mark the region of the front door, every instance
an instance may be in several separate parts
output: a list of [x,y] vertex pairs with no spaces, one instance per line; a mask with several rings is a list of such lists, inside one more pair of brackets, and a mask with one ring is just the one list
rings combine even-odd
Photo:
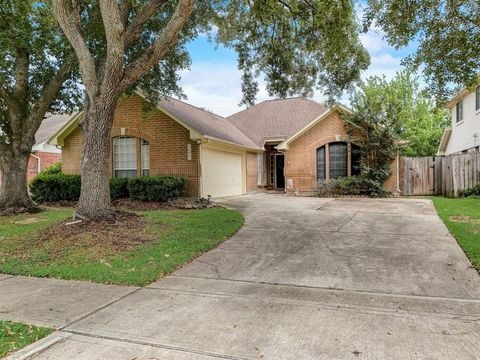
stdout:
[[275,154],[275,188],[278,189],[284,189],[285,187],[284,165],[284,155],[282,154]]

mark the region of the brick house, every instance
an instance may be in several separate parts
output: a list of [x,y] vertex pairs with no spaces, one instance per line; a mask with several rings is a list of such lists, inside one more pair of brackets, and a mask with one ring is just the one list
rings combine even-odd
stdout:
[[49,116],[43,120],[35,136],[36,142],[32,149],[32,152],[29,159],[27,177],[29,181],[39,173],[54,164],[60,162],[62,158],[61,149],[47,143],[47,140],[63,126],[72,117],[69,115],[58,114],[60,115],[53,115]]
[[[119,101],[111,134],[111,152],[109,168],[112,177],[125,177],[145,175],[176,175],[188,177],[187,194],[191,196],[229,196],[240,195],[261,189],[272,189],[290,192],[311,192],[315,190],[318,180],[325,180],[336,177],[354,175],[356,171],[355,165],[358,161],[351,150],[356,146],[349,141],[342,117],[348,110],[340,105],[329,109],[314,101],[303,98],[265,101],[251,108],[225,118],[175,99],[168,98],[157,101],[154,111],[144,112],[144,104],[147,100],[139,94]],[[49,144],[62,147],[63,168],[66,173],[80,174],[83,136],[78,121],[82,113],[74,116],[55,134],[50,138]],[[385,185],[388,190],[395,192],[398,187],[396,166],[394,162],[392,176]]]

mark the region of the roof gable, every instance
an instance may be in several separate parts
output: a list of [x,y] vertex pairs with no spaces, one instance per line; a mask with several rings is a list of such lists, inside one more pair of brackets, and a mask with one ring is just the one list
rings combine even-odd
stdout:
[[40,126],[35,135],[35,145],[41,144],[45,142],[54,134],[66,124],[71,117],[71,115],[65,114],[56,114],[48,117],[43,120]]
[[269,100],[260,103],[248,109],[239,112],[228,117],[226,119],[255,142],[259,146],[263,146],[265,141],[271,138],[282,139],[286,139],[295,133],[327,110],[326,106],[310,99],[302,97],[285,99]]
[[335,112],[351,114],[351,110],[341,104],[337,104],[331,108],[321,114],[303,127],[286,139],[280,144],[277,147],[278,150],[284,150],[288,149],[288,144],[290,143],[311,129],[321,121],[325,119],[330,115]]

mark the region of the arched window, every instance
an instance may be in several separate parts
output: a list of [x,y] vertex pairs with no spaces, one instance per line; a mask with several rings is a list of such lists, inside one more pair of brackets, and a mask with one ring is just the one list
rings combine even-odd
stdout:
[[323,146],[317,149],[317,181],[326,179],[326,162],[325,164],[326,155],[325,146]]
[[133,177],[137,175],[137,151],[136,138],[132,137],[121,136],[113,139],[113,162],[114,178]]
[[[356,145],[343,142],[332,142],[317,149],[317,180],[334,179],[340,177],[352,176],[360,174],[360,148]],[[328,172],[326,165],[328,160],[329,165]]]
[[141,153],[142,173],[141,171],[142,176],[149,176],[150,174],[150,159],[149,142],[145,140],[141,139]]
[[330,179],[334,179],[340,177],[344,177],[348,176],[348,147],[347,143],[343,142],[335,142],[329,144],[329,157]]

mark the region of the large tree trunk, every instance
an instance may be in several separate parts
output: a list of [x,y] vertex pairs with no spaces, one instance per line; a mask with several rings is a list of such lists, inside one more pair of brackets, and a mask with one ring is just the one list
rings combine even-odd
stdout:
[[83,156],[81,164],[81,195],[76,210],[76,216],[90,219],[113,216],[110,205],[109,169],[111,130],[113,122],[115,107],[110,104],[106,104],[99,102],[94,106],[87,106],[82,124],[84,143]]
[[22,151],[14,151],[3,154],[0,159],[1,164],[0,168],[2,169],[0,191],[0,212],[11,213],[18,212],[37,211],[38,207],[33,203],[28,194],[27,181],[27,176],[28,164],[30,153]]

